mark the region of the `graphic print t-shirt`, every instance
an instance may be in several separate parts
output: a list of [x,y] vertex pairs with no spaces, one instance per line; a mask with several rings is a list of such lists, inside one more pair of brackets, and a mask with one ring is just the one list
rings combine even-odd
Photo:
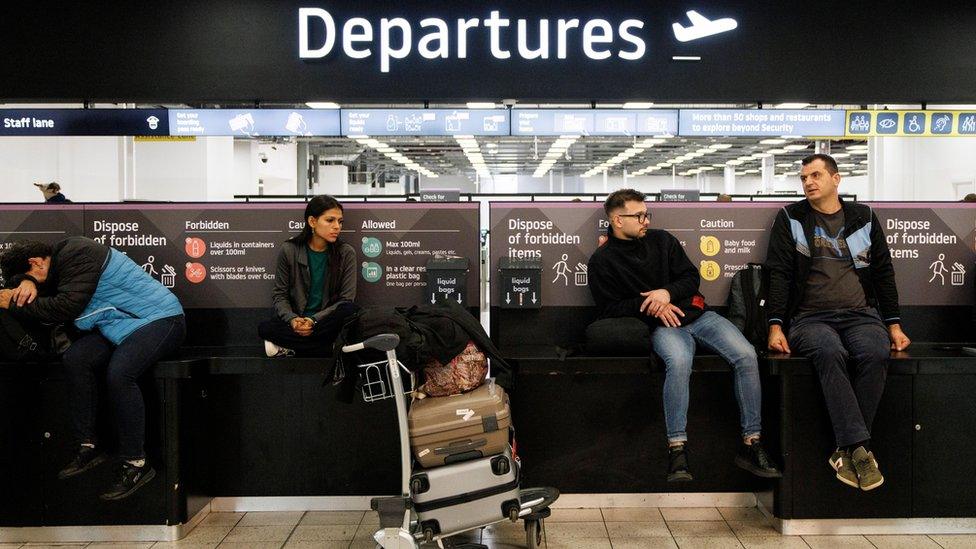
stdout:
[[814,212],[816,222],[813,241],[810,247],[812,263],[805,289],[804,299],[798,311],[799,314],[818,311],[860,308],[866,306],[865,296],[854,267],[853,261],[843,234],[845,219],[842,209],[833,214],[825,214]]

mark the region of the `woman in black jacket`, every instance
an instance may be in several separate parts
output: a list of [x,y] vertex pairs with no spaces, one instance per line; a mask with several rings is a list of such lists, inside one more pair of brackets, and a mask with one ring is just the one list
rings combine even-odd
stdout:
[[311,198],[305,210],[305,226],[302,233],[284,242],[278,258],[275,283],[272,295],[275,317],[259,324],[259,334],[265,341],[266,354],[270,357],[295,355],[310,356],[328,356],[339,330],[346,319],[359,309],[354,303],[356,295],[356,253],[352,246],[340,239],[343,217],[343,206],[332,196],[321,195]]

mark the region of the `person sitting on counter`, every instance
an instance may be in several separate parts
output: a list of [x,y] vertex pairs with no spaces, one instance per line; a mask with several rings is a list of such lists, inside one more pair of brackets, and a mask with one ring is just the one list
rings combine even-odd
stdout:
[[16,243],[0,257],[0,269],[14,290],[0,290],[0,308],[9,309],[14,316],[51,324],[72,324],[83,334],[72,342],[62,357],[67,384],[73,431],[78,447],[74,459],[59,472],[58,477],[63,480],[81,475],[105,461],[107,457],[96,439],[98,378],[104,375],[112,421],[117,435],[120,463],[115,483],[99,497],[104,500],[120,500],[130,496],[154,478],[156,472],[147,462],[144,448],[145,430],[145,404],[137,380],[159,361],[175,353],[183,343],[186,327],[182,306],[176,296],[123,253],[85,237],[75,236],[62,240],[53,246],[33,241]]
[[891,256],[881,224],[868,205],[842,201],[837,193],[841,178],[835,159],[826,154],[814,154],[803,159],[800,177],[806,199],[783,208],[774,220],[765,264],[771,273],[768,300],[768,349],[783,353],[796,353],[810,358],[820,379],[837,446],[828,461],[840,482],[865,491],[879,487],[885,481],[870,446],[871,429],[885,386],[890,351],[903,351],[911,342],[901,329],[898,296]]
[[611,193],[603,206],[610,224],[607,243],[599,247],[588,261],[589,286],[601,318],[637,317],[650,326],[653,350],[664,361],[666,369],[663,400],[669,454],[668,481],[689,481],[693,478],[689,469],[687,443],[687,415],[690,397],[690,377],[696,344],[712,349],[733,367],[736,396],[740,410],[742,444],[734,460],[736,465],[755,475],[766,478],[778,478],[782,476],[760,441],[761,427],[761,393],[757,353],[745,336],[729,321],[712,311],[706,311],[703,297],[698,292],[701,277],[677,239],[667,231],[648,228],[651,217],[644,194],[631,188]]
[[319,357],[331,355],[333,343],[346,319],[358,311],[356,304],[357,262],[355,249],[340,238],[343,221],[343,207],[333,196],[319,195],[309,200],[304,213],[305,224],[301,233],[284,242],[278,257],[274,287],[272,293],[274,317],[261,323],[258,328],[260,337],[265,341],[265,350],[268,357],[289,356],[295,355]]

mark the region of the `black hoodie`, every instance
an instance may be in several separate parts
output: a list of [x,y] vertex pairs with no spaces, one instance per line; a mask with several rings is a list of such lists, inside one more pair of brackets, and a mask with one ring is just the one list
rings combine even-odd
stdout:
[[643,238],[631,240],[618,239],[609,230],[607,243],[597,249],[589,260],[588,269],[589,287],[597,307],[600,318],[623,317],[641,317],[640,307],[645,298],[640,293],[663,288],[671,294],[671,303],[680,307],[697,293],[700,281],[699,272],[689,259],[679,241],[667,231],[649,229]]

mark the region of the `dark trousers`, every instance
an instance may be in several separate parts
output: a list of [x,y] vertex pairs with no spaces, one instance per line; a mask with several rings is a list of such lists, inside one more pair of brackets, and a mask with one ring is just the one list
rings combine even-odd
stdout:
[[878,314],[872,307],[848,310],[816,312],[802,315],[794,320],[789,332],[789,344],[793,353],[809,357],[818,373],[837,444],[840,448],[869,439],[874,418],[884,390],[890,349],[889,335]]
[[79,443],[96,443],[95,424],[98,400],[98,377],[104,372],[113,425],[118,436],[119,456],[123,459],[133,460],[144,458],[145,420],[145,405],[137,380],[157,362],[178,350],[184,339],[186,328],[184,316],[179,315],[152,322],[129,335],[120,345],[115,346],[98,332],[87,333],[72,344],[62,356],[68,388],[74,435]]
[[276,317],[270,319],[259,324],[258,329],[260,337],[281,347],[295,351],[296,355],[310,357],[326,357],[332,355],[332,346],[346,320],[358,311],[359,307],[351,302],[342,302],[333,312],[313,325],[312,335],[306,336],[301,336],[294,332],[289,324]]

